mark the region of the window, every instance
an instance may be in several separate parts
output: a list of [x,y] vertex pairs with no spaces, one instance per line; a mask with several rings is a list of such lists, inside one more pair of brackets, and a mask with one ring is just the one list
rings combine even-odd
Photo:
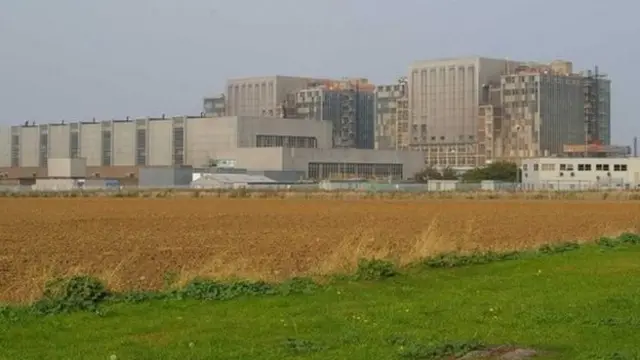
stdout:
[[541,170],[544,171],[554,171],[555,169],[555,164],[541,164]]
[[627,171],[627,165],[625,164],[616,164],[615,163],[613,171]]
[[314,137],[292,136],[268,135],[256,135],[256,147],[274,147],[297,148],[317,148],[317,139]]
[[566,164],[560,164],[560,170],[562,171],[566,171],[567,169],[567,168]]
[[596,171],[603,171],[603,164],[596,164]]
[[539,164],[533,164],[533,169],[534,171],[538,171],[539,169]]
[[578,171],[591,171],[591,164],[578,164]]
[[522,166],[522,170],[525,171],[529,170],[528,169],[528,165],[527,164],[523,164]]

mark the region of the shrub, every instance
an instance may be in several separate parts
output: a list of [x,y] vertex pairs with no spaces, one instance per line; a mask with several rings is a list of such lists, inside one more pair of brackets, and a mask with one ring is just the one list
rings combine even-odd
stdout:
[[100,302],[104,301],[107,297],[108,293],[103,283],[95,278],[84,276],[76,276],[66,279],[57,279],[50,282],[45,286],[45,290],[43,296],[40,300],[33,304],[33,308],[37,314],[52,314],[69,312],[81,310],[86,310],[95,311]]
[[309,278],[296,277],[283,282],[278,288],[278,292],[283,295],[300,294],[309,294],[314,292],[320,286]]
[[640,244],[640,235],[635,234],[631,233],[622,233],[618,238],[619,242],[625,244],[630,244],[635,245]]
[[395,266],[392,262],[383,260],[375,259],[370,260],[364,259],[359,260],[356,272],[356,279],[361,280],[375,280],[388,278],[397,275],[397,270],[396,272]]
[[562,253],[579,249],[580,245],[574,242],[563,242],[565,243],[553,244],[549,244],[541,246],[538,250],[541,253],[545,254],[549,254]]
[[206,279],[195,279],[187,284],[183,289],[178,292],[179,297],[200,300],[227,300],[243,296],[270,295],[276,293],[274,287],[270,284],[263,282],[257,282],[241,281],[228,284]]

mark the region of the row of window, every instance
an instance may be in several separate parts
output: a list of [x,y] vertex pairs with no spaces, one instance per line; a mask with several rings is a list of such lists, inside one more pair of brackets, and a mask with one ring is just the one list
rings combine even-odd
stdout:
[[256,147],[273,147],[296,148],[317,148],[317,137],[293,136],[269,135],[256,135]]
[[[591,164],[578,164],[575,167],[574,164],[558,164],[560,171],[579,171],[627,171],[628,168],[626,164],[595,164],[595,167]],[[532,170],[535,171],[541,170],[542,171],[556,171],[556,164],[550,164],[546,163],[544,164],[533,164]],[[522,168],[523,172],[528,170],[528,165],[523,163]]]
[[312,179],[319,179],[351,177],[364,178],[386,178],[390,177],[396,179],[401,179],[403,172],[403,165],[399,164],[377,163],[379,164],[361,163],[328,163],[310,162],[308,166],[308,177]]

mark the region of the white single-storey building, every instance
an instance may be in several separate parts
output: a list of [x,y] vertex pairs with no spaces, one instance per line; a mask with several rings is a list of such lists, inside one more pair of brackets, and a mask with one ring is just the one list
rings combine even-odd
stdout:
[[640,158],[546,158],[524,159],[521,164],[523,189],[535,190],[539,189],[558,190],[580,190],[610,188],[616,189],[635,188],[640,188]]

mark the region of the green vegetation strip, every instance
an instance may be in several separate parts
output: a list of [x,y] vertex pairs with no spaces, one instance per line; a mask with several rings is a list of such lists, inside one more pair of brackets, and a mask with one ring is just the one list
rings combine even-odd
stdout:
[[49,284],[42,299],[27,307],[0,307],[0,359],[328,359],[453,359],[465,353],[495,345],[513,344],[545,351],[540,359],[640,359],[635,340],[640,329],[640,246],[640,235],[624,234],[617,238],[602,238],[594,245],[565,244],[544,246],[534,251],[462,255],[446,254],[428,259],[405,269],[397,269],[392,263],[382,260],[361,260],[355,274],[321,285],[309,279],[296,278],[280,284],[257,282],[224,283],[206,279],[196,279],[182,288],[157,292],[111,293],[96,279],[83,276],[57,280]]

